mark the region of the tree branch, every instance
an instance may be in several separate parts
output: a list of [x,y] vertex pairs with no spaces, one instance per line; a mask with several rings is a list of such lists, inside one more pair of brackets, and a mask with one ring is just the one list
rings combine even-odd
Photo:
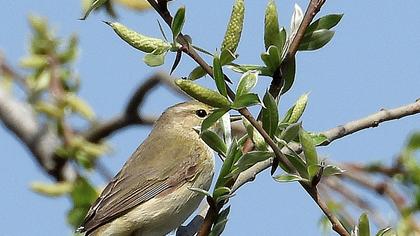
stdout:
[[170,76],[162,72],[158,72],[144,81],[136,90],[130,98],[125,108],[124,112],[94,127],[85,133],[84,136],[88,141],[93,142],[98,142],[103,139],[122,129],[132,125],[152,125],[157,118],[156,117],[143,115],[139,110],[144,102],[147,95],[156,87],[160,84],[165,85],[170,88],[174,91],[183,96],[186,95],[183,93],[174,85],[173,80]]
[[6,128],[16,135],[18,139],[22,141],[32,154],[39,166],[57,181],[68,180],[73,180],[76,176],[76,171],[64,159],[57,157],[54,153],[56,149],[60,144],[59,139],[48,127],[40,125],[36,117],[31,108],[26,104],[17,100],[1,88],[0,89],[0,119]]
[[[381,110],[381,111],[360,119],[352,121],[346,124],[321,132],[323,134],[327,137],[328,141],[325,145],[327,145],[334,141],[338,139],[359,131],[369,128],[373,127],[377,127],[380,123],[384,122],[398,119],[412,115],[420,113],[420,100],[416,101],[416,102],[409,104],[396,108],[388,110]],[[265,161],[260,162],[255,165],[247,170],[241,173],[238,178],[232,189],[236,191],[240,187],[244,184],[253,180],[254,180],[257,174],[270,167],[272,162],[272,158]],[[298,145],[289,145],[297,152],[301,152],[301,147]],[[282,151],[287,153],[289,151],[287,148],[283,148]]]

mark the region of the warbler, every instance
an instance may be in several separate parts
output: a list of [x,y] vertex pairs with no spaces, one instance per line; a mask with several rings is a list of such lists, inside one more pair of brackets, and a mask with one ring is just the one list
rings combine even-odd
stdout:
[[175,105],[167,109],[156,122],[150,134],[131,156],[118,173],[105,188],[91,207],[78,231],[90,236],[123,236],[127,235],[160,236],[167,234],[182,224],[194,211],[202,201],[203,195],[193,191],[189,188],[198,188],[208,190],[211,184],[214,172],[214,161],[213,152],[200,138],[195,129],[201,126],[202,121],[211,113],[212,108],[202,103],[195,101],[191,101]]

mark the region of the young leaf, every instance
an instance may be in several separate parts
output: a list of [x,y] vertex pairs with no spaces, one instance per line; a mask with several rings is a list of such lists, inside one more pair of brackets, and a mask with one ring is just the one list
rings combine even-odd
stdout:
[[382,229],[377,232],[376,236],[397,236],[397,234],[391,229],[393,228],[388,227],[383,229]]
[[299,156],[299,155],[294,152],[291,153],[293,154],[285,154],[286,156],[293,166],[298,172],[301,177],[305,179],[309,178],[309,174],[307,168],[306,169],[306,164]]
[[220,236],[223,231],[227,222],[227,217],[229,214],[230,210],[230,206],[220,212],[217,218],[217,220],[213,227],[211,232],[210,232],[209,236]]
[[171,26],[171,28],[173,36],[173,40],[175,41],[177,37],[180,33],[182,30],[185,20],[185,7],[183,6],[179,8],[174,17]]
[[214,192],[213,193],[213,198],[217,203],[218,201],[218,199],[223,196],[231,194],[230,193],[230,189],[228,187],[220,186],[222,187],[215,188]]
[[292,86],[294,82],[296,70],[296,64],[295,57],[291,57],[293,58],[288,59],[283,63],[285,63],[283,72],[284,84],[282,89],[281,94],[285,94]]
[[64,99],[65,102],[72,110],[77,112],[87,119],[92,120],[95,118],[95,115],[93,111],[89,105],[83,100],[75,95],[71,94],[66,94],[63,99]]
[[240,173],[246,170],[254,165],[259,162],[266,160],[275,155],[271,152],[265,151],[252,151],[243,155],[235,165],[236,168],[235,168],[233,172],[231,172],[231,175],[235,175]]
[[278,17],[277,8],[275,3],[273,0],[269,0],[269,2],[266,8],[265,15],[264,41],[266,51],[271,45],[277,46],[280,50],[282,48],[281,39],[278,21]]
[[239,97],[245,94],[247,94],[256,86],[258,79],[258,72],[256,71],[251,71],[244,73],[240,79],[236,92],[236,96]]
[[228,109],[219,108],[219,109],[214,110],[207,118],[203,120],[201,127],[201,131],[207,130],[209,128],[214,124],[227,112],[228,112]]
[[289,119],[288,122],[290,123],[294,123],[298,121],[303,114],[305,110],[308,100],[308,93],[306,93],[301,96],[300,96],[296,102]]
[[300,128],[299,135],[299,139],[302,146],[306,161],[308,167],[312,165],[317,165],[318,163],[318,159],[314,143],[313,144],[312,139],[310,136],[305,130],[301,129]]
[[230,63],[236,59],[237,57],[237,55],[236,55],[229,50],[227,49],[223,49],[225,50],[222,50],[220,57],[220,61],[221,65],[225,65]]
[[228,181],[225,177],[229,174],[232,168],[232,167],[238,158],[242,156],[242,152],[236,140],[233,140],[232,144],[229,148],[227,152],[225,160],[223,162],[217,181],[215,185],[215,188],[222,186],[224,186],[227,181]]
[[319,133],[310,133],[311,138],[312,136],[313,144],[314,142],[315,146],[319,146],[325,144],[329,142],[328,138],[323,134]]
[[213,72],[216,85],[218,90],[223,96],[227,97],[227,91],[224,76],[222,69],[221,63],[220,62],[220,58],[216,55],[215,54],[213,61]]
[[344,170],[336,166],[331,165],[327,165],[326,167],[325,165],[323,172],[323,176],[329,176],[342,174],[344,171]]
[[152,53],[148,53],[144,56],[143,60],[148,66],[153,67],[159,66],[163,64],[165,59],[166,53],[164,53],[156,55]]
[[267,91],[266,92],[263,99],[263,103],[265,107],[265,108],[262,109],[262,125],[264,129],[270,136],[270,137],[274,137],[275,134],[278,127],[279,118],[278,111],[277,103],[273,96]]
[[197,67],[193,69],[190,73],[188,77],[188,80],[192,80],[193,81],[198,79],[206,75],[207,74],[206,72],[201,66],[197,66]]
[[295,123],[290,125],[285,129],[283,130],[279,137],[282,140],[284,140],[286,144],[295,139],[298,135],[301,128],[301,124],[299,123]]
[[212,195],[207,191],[199,188],[189,187],[188,188],[188,189],[194,192],[196,192],[205,196],[212,197]]
[[226,150],[227,148],[225,144],[221,138],[215,133],[209,130],[204,130],[206,131],[201,132],[200,136],[203,141],[212,149],[218,153],[224,156],[226,156]]
[[324,29],[328,30],[332,28],[338,24],[342,18],[343,16],[343,14],[331,14],[329,15],[328,15],[321,17],[312,23],[310,25],[306,30],[305,33],[305,37],[307,33],[308,34],[317,30]]
[[231,117],[229,113],[226,113],[221,117],[220,122],[220,126],[222,130],[224,142],[225,142],[227,146],[231,146],[232,142],[232,132],[231,121]]
[[50,183],[38,182],[34,182],[30,184],[30,186],[31,190],[40,194],[51,197],[56,197],[61,196],[65,194],[67,194],[72,191],[73,187],[73,184],[69,182],[64,182]]
[[304,37],[301,42],[298,50],[305,51],[310,51],[319,49],[326,45],[332,38],[334,35],[334,31],[323,29],[312,32]]
[[300,181],[304,181],[306,180],[297,175],[289,174],[283,174],[281,175],[280,175],[273,177],[277,182],[291,182]]
[[251,93],[247,93],[249,94],[244,94],[238,97],[238,95],[235,99],[235,100],[231,106],[231,108],[238,110],[242,108],[251,106],[261,104],[261,102],[257,94]]
[[369,220],[366,214],[364,213],[360,216],[358,226],[358,235],[356,236],[370,236],[370,231]]
[[101,6],[107,2],[109,0],[94,0],[87,10],[86,11],[84,15],[80,20],[85,20],[91,12],[93,10]]
[[277,47],[272,45],[268,48],[267,52],[261,54],[261,58],[266,66],[268,67],[271,72],[272,75],[278,67],[279,67],[281,62],[281,58],[280,53]]
[[303,12],[301,8],[298,4],[295,3],[294,7],[294,11],[292,16],[290,28],[290,32],[289,40],[293,40],[303,19]]

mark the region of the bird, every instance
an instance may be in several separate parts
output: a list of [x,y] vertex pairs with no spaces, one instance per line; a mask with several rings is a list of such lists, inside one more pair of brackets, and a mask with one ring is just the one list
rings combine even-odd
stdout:
[[198,207],[204,196],[196,191],[192,191],[192,188],[199,188],[207,191],[210,187],[214,173],[214,161],[213,151],[200,138],[196,128],[201,126],[202,122],[212,111],[212,107],[197,101],[190,101],[177,104],[165,110],[156,122],[150,134],[125,163],[122,168],[108,184],[90,208],[83,222],[77,231],[88,236],[161,236],[169,233],[181,225]]

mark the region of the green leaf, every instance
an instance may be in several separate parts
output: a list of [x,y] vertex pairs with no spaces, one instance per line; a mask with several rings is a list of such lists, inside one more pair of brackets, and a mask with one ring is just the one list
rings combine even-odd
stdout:
[[213,74],[218,91],[224,96],[227,97],[227,91],[224,76],[222,68],[220,61],[220,58],[216,55],[215,54],[213,61]]
[[185,20],[185,7],[183,6],[179,8],[176,13],[171,24],[171,28],[174,42],[182,30]]
[[288,143],[293,140],[297,137],[301,128],[301,123],[296,123],[289,125],[287,128],[282,131],[279,137],[280,139],[285,141],[285,143]]
[[230,194],[230,189],[227,187],[221,186],[223,187],[219,187],[214,190],[213,194],[213,198],[217,203],[219,198]]
[[228,180],[228,179],[224,178],[230,173],[233,166],[236,161],[242,156],[242,152],[236,140],[233,140],[232,143],[227,152],[225,160],[223,162],[217,181],[215,185],[215,188],[222,186],[226,186],[225,185]]
[[342,174],[344,171],[344,170],[336,166],[330,165],[328,165],[324,167],[323,172],[323,176],[329,176]]
[[323,29],[312,32],[304,37],[301,42],[298,50],[305,51],[310,51],[319,49],[326,45],[332,38],[334,35],[334,31]]
[[323,145],[329,142],[328,138],[323,134],[319,133],[310,133],[310,135],[312,138],[313,144],[314,142],[315,146],[318,146]]
[[241,64],[242,65],[233,64],[229,64],[227,67],[235,72],[241,73],[241,74],[245,73],[249,71],[258,71],[259,75],[266,76],[271,76],[272,74],[270,70],[266,67],[261,65]]
[[310,178],[312,179],[312,177],[316,176],[321,168],[322,167],[318,164],[314,165],[310,165],[307,167],[308,173]]
[[101,6],[107,2],[109,0],[94,0],[87,10],[86,11],[84,15],[80,20],[85,20],[91,12],[93,10]]
[[267,151],[250,151],[242,156],[235,165],[235,167],[234,171],[232,171],[230,175],[233,176],[238,174],[246,170],[254,165],[259,162],[267,160],[269,158],[274,156],[275,155],[271,152]]
[[321,17],[312,23],[310,25],[306,30],[305,32],[305,36],[308,34],[317,30],[324,29],[328,30],[332,28],[338,24],[342,18],[343,14],[332,14],[328,15]]
[[188,189],[194,192],[196,192],[205,196],[212,197],[212,195],[207,191],[203,189],[191,187],[188,187]]
[[236,55],[229,50],[227,49],[223,49],[225,50],[222,50],[220,57],[220,61],[221,65],[225,65],[230,63],[236,59],[237,57],[237,55]]
[[240,96],[235,98],[235,100],[231,106],[231,108],[238,110],[242,108],[251,106],[261,104],[260,98],[259,98],[257,94],[251,93],[247,93],[249,94],[244,94]]
[[273,177],[277,182],[291,182],[300,181],[304,181],[306,180],[297,175],[289,174],[283,174],[281,175],[280,175]]
[[280,65],[281,61],[281,58],[279,50],[277,47],[272,45],[272,46],[269,47],[266,52],[261,54],[261,58],[266,66],[268,67],[271,72],[272,75]]
[[200,135],[201,139],[212,149],[218,153],[224,156],[226,156],[226,150],[227,148],[225,144],[221,138],[215,133],[209,130],[206,130],[200,133]]
[[202,133],[205,129],[206,130],[212,126],[227,112],[228,112],[228,109],[220,108],[215,110],[214,110],[207,118],[203,120],[201,127],[201,128]]
[[70,194],[73,204],[73,208],[68,212],[67,219],[69,223],[75,227],[79,226],[82,222],[88,211],[91,205],[97,198],[98,194],[91,184],[83,177],[79,176],[74,183],[72,192]]
[[148,66],[153,67],[159,66],[163,64],[164,64],[166,53],[167,52],[160,54],[156,55],[153,53],[148,53],[144,56],[143,60]]
[[46,196],[53,197],[63,196],[63,195],[68,193],[72,191],[73,188],[73,184],[69,182],[46,183],[42,182],[34,182],[30,184],[30,186],[31,190],[35,192]]
[[95,115],[92,109],[91,108],[85,101],[73,94],[67,94],[63,97],[66,104],[67,105],[74,111],[77,112],[87,119],[92,120],[95,118]]
[[213,227],[211,232],[210,232],[209,236],[219,236],[224,230],[226,224],[228,220],[227,219],[228,216],[230,211],[230,206],[220,212],[217,218],[217,220]]
[[287,39],[287,35],[286,31],[284,27],[281,27],[280,30],[279,36],[280,36],[278,45],[275,46],[277,46],[281,56],[282,54],[283,56],[283,52],[286,48],[284,47]]
[[296,70],[296,66],[295,57],[291,57],[293,58],[288,59],[284,62],[283,71],[282,70],[283,75],[284,83],[281,93],[281,94],[285,94],[292,86],[294,82]]
[[308,93],[305,93],[299,97],[295,104],[292,112],[289,119],[288,120],[289,123],[294,123],[298,121],[300,119],[304,112],[307,104],[308,102]]
[[67,222],[74,227],[76,227],[80,226],[84,219],[84,218],[88,212],[89,208],[85,207],[75,207],[71,209],[70,209],[68,213],[67,214]]
[[262,109],[262,125],[265,131],[273,138],[277,130],[278,126],[279,119],[277,103],[273,96],[267,91],[266,92],[264,96],[263,101],[265,108]]
[[247,94],[256,86],[258,79],[258,72],[256,71],[251,71],[244,73],[240,79],[236,92],[236,96],[239,97],[245,94]]
[[417,133],[412,134],[410,138],[409,139],[407,146],[408,151],[409,150],[413,150],[420,149],[420,132],[415,132]]
[[366,213],[364,213],[360,216],[358,226],[358,232],[357,236],[370,236],[370,231],[369,220]]
[[188,80],[192,80],[193,81],[198,79],[206,75],[207,73],[201,66],[197,66],[197,67],[193,69],[190,73],[188,77]]
[[265,25],[264,32],[264,42],[266,51],[271,45],[274,45],[280,48],[282,47],[280,38],[280,34],[277,9],[275,2],[272,0],[270,0],[266,8],[265,14],[264,27]]
[[388,227],[383,229],[382,229],[377,232],[376,236],[397,236],[397,234],[391,229],[393,228]]
[[285,154],[288,159],[294,167],[298,172],[301,177],[305,179],[309,178],[309,174],[307,169],[306,167],[306,163],[301,159],[297,153],[293,152],[291,153],[293,154]]
[[316,165],[318,164],[318,159],[314,143],[313,144],[312,139],[310,136],[304,129],[300,129],[299,132],[299,139],[302,146],[303,150],[306,160],[307,166]]

